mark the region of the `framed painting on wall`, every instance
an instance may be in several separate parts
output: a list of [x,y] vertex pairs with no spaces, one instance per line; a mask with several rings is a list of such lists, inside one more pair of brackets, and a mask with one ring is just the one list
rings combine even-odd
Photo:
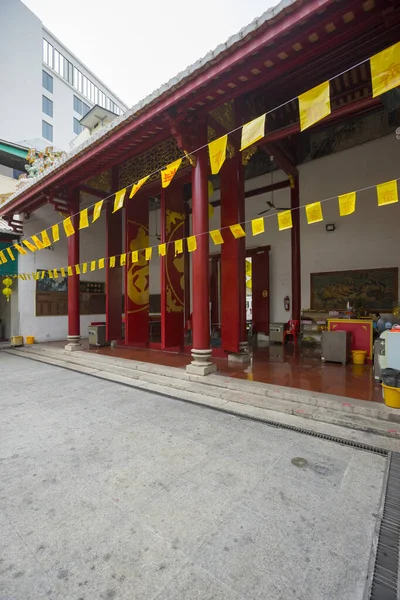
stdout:
[[342,271],[311,274],[311,309],[324,311],[335,310],[345,310],[348,302],[353,305],[357,302],[361,301],[365,309],[372,312],[391,312],[398,302],[398,267],[388,268]]

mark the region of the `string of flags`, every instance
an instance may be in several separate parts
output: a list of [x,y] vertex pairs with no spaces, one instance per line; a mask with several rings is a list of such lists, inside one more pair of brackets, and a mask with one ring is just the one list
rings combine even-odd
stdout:
[[[292,211],[304,209],[307,223],[311,225],[324,220],[322,205],[337,198],[339,215],[343,217],[349,216],[355,212],[357,194],[376,188],[377,202],[378,207],[389,205],[399,201],[398,190],[399,178],[381,184],[365,187],[358,190],[337,196],[328,198],[292,209],[269,215],[257,217],[251,220],[180,239],[169,242],[143,248],[127,253],[123,253],[116,256],[105,257],[71,266],[54,269],[39,271],[35,273],[24,273],[12,276],[25,280],[44,278],[46,274],[50,278],[54,278],[84,274],[89,271],[102,270],[108,263],[109,268],[121,267],[139,262],[140,258],[144,254],[145,261],[150,262],[157,252],[160,257],[167,256],[167,246],[172,246],[176,257],[184,252],[184,242],[188,252],[191,253],[197,250],[197,238],[201,235],[209,235],[214,245],[219,246],[225,242],[227,235],[232,235],[236,240],[247,236],[245,225],[251,224],[251,235],[256,236],[265,232],[265,220],[276,216],[279,231],[284,231],[293,228]],[[8,247],[4,250],[0,250],[0,262],[7,262],[5,253],[6,249],[11,258],[12,253]]]
[[[147,175],[138,181],[98,201],[94,205],[79,211],[78,230],[88,227],[100,218],[104,203],[113,198],[114,202],[113,209],[114,213],[123,208],[128,189],[130,188],[129,199],[133,198],[152,175],[160,173],[162,189],[168,187],[182,164],[183,156],[163,168]],[[227,133],[208,144],[208,150],[211,173],[217,176],[226,159],[228,135],[241,129],[240,152],[254,144],[265,136],[266,122],[267,115],[273,112],[274,108],[251,121]],[[370,63],[372,87],[372,96],[376,97],[400,85],[400,41],[368,59]],[[326,81],[298,96],[300,123],[300,130],[304,131],[331,114],[330,83],[337,75]],[[59,223],[25,240],[8,248],[4,263],[9,259],[14,260],[14,251],[24,255],[28,251],[34,252],[47,247],[60,240],[60,225],[67,238],[75,234],[74,219],[77,215],[67,217]],[[314,223],[322,220],[322,212],[317,202],[307,210],[308,223]],[[292,227],[290,210],[278,214],[279,229],[286,229]],[[355,199],[348,198],[342,200],[343,210],[350,210]],[[93,207],[93,215],[90,223],[88,211]],[[191,159],[196,150],[191,153],[185,152],[186,157]],[[236,229],[237,238],[244,235]],[[394,193],[389,188],[385,193]],[[50,242],[49,232],[53,238]]]

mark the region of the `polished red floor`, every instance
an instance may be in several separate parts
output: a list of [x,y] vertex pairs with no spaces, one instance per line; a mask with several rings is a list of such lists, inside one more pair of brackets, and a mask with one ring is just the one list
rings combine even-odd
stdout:
[[[377,402],[383,402],[380,384],[376,384],[373,378],[372,365],[365,365],[361,366],[350,364],[346,366],[334,363],[322,363],[316,351],[311,348],[303,348],[303,353],[298,345],[288,344],[284,346],[276,344],[254,350],[250,364],[230,364],[226,359],[212,359],[218,365],[218,373],[225,376],[318,392],[344,397]],[[147,349],[137,349],[122,346],[115,348],[108,347],[98,349],[86,350],[89,352],[180,368],[184,368],[191,360],[189,355],[169,353]]]

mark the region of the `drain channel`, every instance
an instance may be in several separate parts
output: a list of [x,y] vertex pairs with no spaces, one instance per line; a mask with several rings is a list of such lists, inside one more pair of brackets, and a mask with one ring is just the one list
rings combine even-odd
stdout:
[[398,600],[400,595],[399,580],[400,525],[400,453],[390,453],[388,457],[389,464],[387,473],[386,492],[384,496],[383,511],[377,541],[375,562],[371,581],[366,597],[370,600]]

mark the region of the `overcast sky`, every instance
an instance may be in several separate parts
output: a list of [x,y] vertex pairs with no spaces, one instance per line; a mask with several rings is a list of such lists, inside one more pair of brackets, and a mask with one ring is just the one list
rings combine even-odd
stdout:
[[44,25],[57,37],[116,94],[130,107],[134,104],[221,43],[270,7],[278,4],[277,0],[54,0],[22,0],[41,19]]

